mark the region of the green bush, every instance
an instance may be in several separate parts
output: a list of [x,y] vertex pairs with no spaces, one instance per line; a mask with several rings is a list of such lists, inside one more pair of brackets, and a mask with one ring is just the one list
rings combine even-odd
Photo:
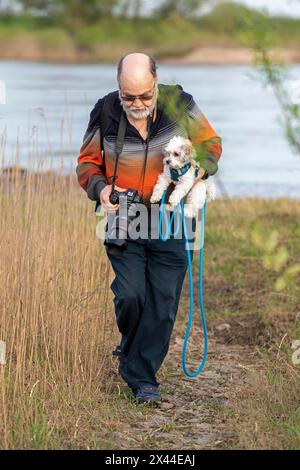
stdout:
[[36,38],[39,45],[44,49],[63,48],[71,43],[72,43],[72,39],[67,32],[62,29],[58,28],[47,28],[40,30],[36,31]]

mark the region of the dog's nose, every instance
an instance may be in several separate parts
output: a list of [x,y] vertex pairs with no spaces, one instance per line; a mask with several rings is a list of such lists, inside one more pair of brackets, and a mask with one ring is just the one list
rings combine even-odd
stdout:
[[168,165],[170,163],[170,159],[167,159],[166,162]]

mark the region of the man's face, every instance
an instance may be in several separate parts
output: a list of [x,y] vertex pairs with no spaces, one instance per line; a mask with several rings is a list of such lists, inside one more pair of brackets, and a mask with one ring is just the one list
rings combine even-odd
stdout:
[[144,80],[141,80],[137,83],[121,78],[119,84],[119,96],[122,106],[128,117],[138,120],[145,119],[154,111],[156,104],[158,92],[158,85],[157,80],[152,76]]

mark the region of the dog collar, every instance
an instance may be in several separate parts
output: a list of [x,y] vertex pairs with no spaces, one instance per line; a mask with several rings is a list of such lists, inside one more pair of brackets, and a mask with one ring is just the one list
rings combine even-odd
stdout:
[[180,177],[184,175],[190,168],[191,167],[191,163],[186,163],[182,168],[178,169],[170,168],[171,180],[176,181],[178,181]]
[[[191,163],[188,163],[178,170],[176,169],[170,168],[171,180],[174,181],[178,181],[180,177],[184,175],[190,168],[191,167]],[[195,177],[197,177],[199,172],[199,168],[197,165],[195,168]]]

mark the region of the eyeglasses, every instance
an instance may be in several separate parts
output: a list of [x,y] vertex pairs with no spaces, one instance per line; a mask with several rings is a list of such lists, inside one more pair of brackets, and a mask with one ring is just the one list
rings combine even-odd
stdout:
[[151,102],[153,99],[155,94],[154,91],[155,84],[154,84],[153,88],[153,92],[150,96],[149,94],[133,96],[131,95],[121,95],[121,98],[126,104],[131,105],[133,104],[136,99],[138,99],[144,104]]

